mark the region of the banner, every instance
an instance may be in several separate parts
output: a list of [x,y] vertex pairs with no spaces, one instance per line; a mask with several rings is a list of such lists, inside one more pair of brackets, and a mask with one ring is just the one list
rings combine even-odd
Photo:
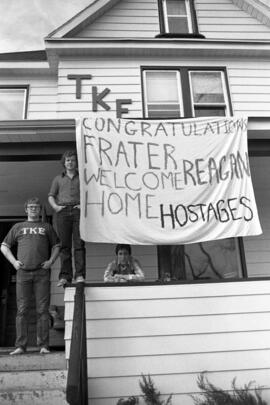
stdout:
[[81,236],[85,241],[112,243],[147,244],[184,244],[224,238],[260,234],[261,230],[252,184],[247,147],[247,117],[220,117],[168,120],[117,119],[97,115],[77,121],[77,145],[80,179],[81,207],[81,220],[80,224]]

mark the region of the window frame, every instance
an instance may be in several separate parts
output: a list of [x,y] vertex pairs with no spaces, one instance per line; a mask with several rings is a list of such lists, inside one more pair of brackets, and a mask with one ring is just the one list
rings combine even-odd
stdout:
[[143,70],[142,71],[142,83],[143,89],[142,94],[144,94],[144,115],[148,116],[149,109],[148,108],[147,95],[146,82],[146,78],[147,72],[152,72],[156,71],[165,72],[171,71],[172,72],[176,72],[177,87],[179,99],[179,109],[180,117],[182,117],[183,119],[184,114],[184,110],[183,93],[181,83],[181,72],[177,69],[169,69],[171,70],[165,69],[145,69]]
[[[190,70],[188,71],[189,79],[190,94],[191,100],[192,115],[195,119],[195,105],[199,105],[203,108],[214,109],[217,107],[224,105],[225,107],[225,112],[226,112],[225,116],[229,116],[232,115],[232,111],[231,104],[229,101],[229,96],[228,98],[229,91],[228,84],[226,80],[227,74],[226,76],[224,70],[218,69],[214,70],[214,68],[210,70],[202,69],[203,70],[198,69]],[[224,98],[224,103],[196,103],[194,102],[193,93],[193,89],[191,75],[194,72],[205,72],[214,73],[216,72],[221,73],[221,81]]]
[[167,0],[158,0],[159,24],[160,22],[160,34],[157,35],[156,38],[164,37],[187,38],[206,38],[201,34],[199,32],[198,23],[196,11],[194,3],[194,0],[185,0],[187,12],[187,17],[189,32],[185,33],[173,33],[169,32],[168,27],[168,21],[166,13],[167,8],[166,5]]
[[[226,109],[228,114],[226,116],[233,116],[233,109],[230,95],[228,78],[227,71],[226,67],[222,66],[192,66],[194,65],[188,66],[159,66],[152,66],[143,65],[141,68],[141,80],[142,98],[143,114],[144,118],[149,118],[147,114],[146,95],[146,85],[144,81],[145,77],[144,71],[180,71],[180,83],[181,87],[180,90],[182,97],[183,106],[179,108],[184,112],[181,118],[195,118],[194,113],[192,102],[192,96],[191,92],[192,90],[189,79],[189,72],[198,71],[206,71],[213,72],[217,71],[223,72],[224,86],[224,90],[226,90],[225,99],[227,102]],[[160,117],[161,120],[164,117]]]
[[[24,96],[23,111],[22,117],[15,120],[21,120],[27,119],[28,111],[28,106],[29,94],[30,86],[28,85],[0,85],[0,90],[4,89],[11,90],[25,90]],[[12,120],[1,120],[4,121],[14,121]]]

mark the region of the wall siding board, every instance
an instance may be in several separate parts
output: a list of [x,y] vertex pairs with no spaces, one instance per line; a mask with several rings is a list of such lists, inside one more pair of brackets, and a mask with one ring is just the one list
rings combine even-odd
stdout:
[[[270,93],[268,87],[270,87],[270,62],[265,60],[253,62],[247,59],[243,59],[243,63],[230,59],[208,60],[202,62],[199,58],[189,59],[184,59],[168,58],[164,63],[152,58],[143,58],[136,60],[123,60],[120,58],[116,61],[109,61],[103,58],[95,58],[90,61],[82,60],[74,60],[66,59],[61,62],[59,68],[58,111],[59,118],[69,117],[71,112],[74,111],[74,117],[82,117],[89,111],[91,111],[91,98],[92,86],[97,86],[100,93],[106,87],[112,91],[103,99],[111,106],[111,111],[104,113],[109,116],[115,114],[115,100],[118,98],[130,98],[134,103],[128,106],[129,114],[124,117],[142,117],[141,82],[140,66],[219,66],[223,66],[227,67],[229,83],[234,112],[238,114],[245,114],[255,116],[265,116],[269,115],[270,105]],[[67,79],[67,74],[76,74],[78,73],[87,73],[93,76],[91,81],[83,81],[82,88],[82,96],[80,100],[75,99],[75,82]],[[33,106],[33,111],[37,108]],[[104,111],[100,108],[100,112]]]
[[[78,37],[104,38],[108,37],[113,38],[120,38],[124,37],[129,38],[135,37],[140,38],[153,38],[160,33],[159,21],[157,3],[151,0],[139,1],[130,1],[122,0],[90,25],[77,34]],[[270,39],[270,29],[255,18],[256,17],[234,5],[231,0],[224,1],[220,4],[203,0],[197,0],[195,3],[197,14],[199,30],[206,38],[225,39],[248,39],[252,40],[261,39]]]
[[[220,314],[213,315],[175,316],[170,316],[146,318],[133,318],[121,319],[117,318],[109,319],[100,319],[94,323],[95,327],[93,329],[93,319],[87,319],[87,337],[99,339],[117,337],[156,336],[166,335],[168,328],[171,334],[176,335],[211,333],[226,333],[232,331],[232,322],[234,326],[234,332],[245,332],[252,329],[265,331],[269,322],[270,316],[270,312],[266,312],[258,313],[250,313]],[[68,329],[71,330],[70,325],[72,321],[68,320]],[[67,334],[66,337],[71,339],[71,335]]]
[[[131,376],[119,378],[94,378],[88,380],[88,393],[95,393],[95,396],[110,397],[125,396],[129,396],[131,391],[135,395],[140,395],[141,393],[138,382],[140,376]],[[155,384],[161,391],[164,395],[175,394],[190,394],[198,392],[196,381],[197,375],[193,373],[189,374],[154,375],[152,375]],[[237,385],[242,386],[248,381],[261,381],[264,386],[268,387],[270,375],[269,370],[261,369],[263,370],[241,370],[241,372],[233,371],[237,379]],[[221,372],[209,373],[208,377],[212,383],[218,386],[221,386],[228,390],[231,388],[232,377],[233,373],[229,371],[227,372]],[[177,402],[173,401],[173,405],[177,405]]]
[[[265,281],[234,282],[212,284],[115,287],[86,287],[85,293],[86,297],[88,377],[89,400],[96,405],[116,402],[118,398],[141,394],[138,382],[142,373],[152,375],[156,385],[164,396],[173,393],[173,404],[191,404],[189,394],[199,392],[196,381],[199,373],[206,370],[209,380],[220,387],[230,390],[233,377],[237,377],[237,384],[241,386],[255,380],[257,385],[264,385],[263,395],[264,399],[270,399],[269,383],[270,371],[270,308],[266,309],[270,293],[270,280]],[[72,298],[75,288],[67,288],[65,292],[66,310],[66,328],[65,337],[67,345],[67,358],[69,352],[72,322]],[[158,303],[162,303],[163,311]]]

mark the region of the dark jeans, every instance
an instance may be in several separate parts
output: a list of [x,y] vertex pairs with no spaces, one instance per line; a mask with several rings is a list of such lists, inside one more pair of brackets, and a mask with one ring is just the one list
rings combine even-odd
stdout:
[[85,246],[84,241],[81,240],[80,235],[79,227],[80,215],[80,210],[71,206],[67,206],[56,214],[56,218],[57,228],[58,234],[61,241],[61,249],[60,254],[61,264],[61,268],[59,276],[59,279],[63,278],[70,282],[72,281],[72,277],[73,273],[72,268],[72,240],[73,242],[74,256],[75,274],[75,278],[79,276],[85,277]]
[[48,347],[49,343],[49,314],[50,292],[50,270],[46,269],[40,269],[33,271],[19,270],[17,271],[16,290],[17,307],[16,324],[16,333],[17,333],[15,346],[26,349],[27,345],[28,331],[28,320],[32,297],[35,296],[37,319],[37,345],[41,347]]

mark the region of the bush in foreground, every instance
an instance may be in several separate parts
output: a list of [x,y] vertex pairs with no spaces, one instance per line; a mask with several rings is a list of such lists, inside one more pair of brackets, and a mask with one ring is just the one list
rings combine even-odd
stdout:
[[236,386],[236,379],[233,379],[232,384],[232,390],[229,392],[225,391],[209,382],[209,381],[205,375],[205,372],[199,375],[197,382],[198,386],[202,392],[198,397],[192,395],[192,399],[196,405],[267,405],[267,402],[264,401],[261,396],[261,387],[253,387],[254,383],[250,382],[242,388]]

